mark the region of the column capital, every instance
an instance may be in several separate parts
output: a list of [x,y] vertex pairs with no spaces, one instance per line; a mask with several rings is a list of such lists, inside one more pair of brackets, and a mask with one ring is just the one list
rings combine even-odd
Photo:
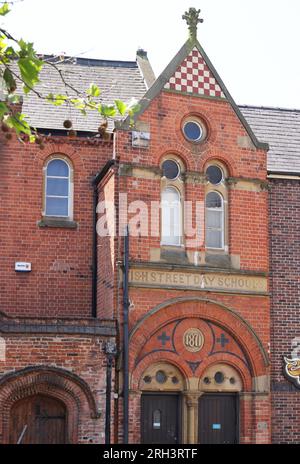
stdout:
[[184,391],[183,393],[184,399],[185,397],[186,404],[188,408],[193,408],[198,406],[198,402],[200,397],[202,396],[204,392],[194,391],[196,392],[190,391]]

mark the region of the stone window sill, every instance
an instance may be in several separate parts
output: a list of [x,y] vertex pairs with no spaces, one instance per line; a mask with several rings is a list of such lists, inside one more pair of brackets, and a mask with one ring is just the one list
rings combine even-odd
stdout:
[[48,228],[46,227],[55,228],[62,228],[73,229],[77,229],[78,225],[78,223],[77,222],[62,218],[43,217],[37,224],[39,228]]

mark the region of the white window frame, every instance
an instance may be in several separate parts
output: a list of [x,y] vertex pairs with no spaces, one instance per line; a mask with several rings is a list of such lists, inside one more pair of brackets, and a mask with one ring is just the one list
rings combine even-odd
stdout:
[[[161,245],[166,246],[171,246],[178,247],[182,246],[182,200],[180,192],[177,188],[172,185],[167,185],[162,189],[161,194]],[[179,228],[178,243],[171,242],[167,240],[166,239],[163,234],[163,218],[164,210],[163,212],[164,204],[163,195],[167,190],[171,190],[175,191],[178,196],[179,220],[178,222]]]
[[[207,241],[208,230],[209,231],[210,230],[221,231],[221,247],[210,247],[206,245],[206,250],[207,249],[212,250],[225,250],[225,228],[224,199],[220,192],[216,190],[211,190],[207,192],[206,191],[205,200],[205,245]],[[221,212],[221,228],[212,227],[208,227],[207,222],[207,211],[217,211]],[[221,201],[221,208],[210,208],[206,206],[206,204],[207,196],[211,193],[215,193],[220,197]]]
[[[73,220],[73,170],[70,162],[64,157],[54,156],[49,159],[44,167],[44,208],[43,215],[44,217],[64,219],[69,220]],[[47,198],[68,198],[68,215],[52,215],[46,214],[47,208]],[[47,187],[48,179],[68,179],[68,196],[47,195]],[[49,164],[56,160],[64,162],[68,167],[69,173],[68,177],[54,176],[48,176],[47,172]]]

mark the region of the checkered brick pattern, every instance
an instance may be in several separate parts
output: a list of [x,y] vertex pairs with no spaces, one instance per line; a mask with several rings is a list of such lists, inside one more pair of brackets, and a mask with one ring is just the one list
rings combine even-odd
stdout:
[[175,73],[165,85],[165,89],[175,90],[181,92],[185,92],[212,97],[225,98],[225,96],[220,87],[197,48],[195,47],[177,69]]

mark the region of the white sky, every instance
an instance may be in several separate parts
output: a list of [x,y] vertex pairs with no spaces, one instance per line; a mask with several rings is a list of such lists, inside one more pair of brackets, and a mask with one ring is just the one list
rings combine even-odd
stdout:
[[198,38],[237,104],[246,104],[293,108],[300,108],[300,56],[299,52],[300,40],[300,0],[163,0],[159,1],[131,0],[85,0],[80,2],[75,0],[25,0],[14,5],[12,11],[3,22],[13,36],[34,42],[36,50],[41,53],[58,53],[65,52],[67,55],[116,60],[134,60],[137,48],[141,47],[147,50],[149,59],[157,76],[160,74],[187,39],[187,25],[180,17],[191,6],[200,8],[204,23],[198,26]]

